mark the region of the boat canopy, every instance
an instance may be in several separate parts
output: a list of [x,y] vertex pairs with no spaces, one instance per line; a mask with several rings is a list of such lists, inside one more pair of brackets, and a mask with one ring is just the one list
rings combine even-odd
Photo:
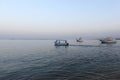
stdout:
[[55,42],[55,46],[68,46],[70,44],[66,41],[68,40],[56,40]]

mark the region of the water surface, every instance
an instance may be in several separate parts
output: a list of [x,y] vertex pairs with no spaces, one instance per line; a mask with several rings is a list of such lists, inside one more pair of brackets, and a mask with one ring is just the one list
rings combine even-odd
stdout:
[[[77,43],[74,41],[69,41],[71,46],[67,47],[55,47],[53,43],[55,41],[51,40],[0,40],[0,80],[120,80],[120,41],[117,42],[117,44],[110,44],[108,45],[104,44],[100,44],[100,42],[95,40],[87,40],[82,43]],[[81,46],[74,46],[76,45],[83,45]]]

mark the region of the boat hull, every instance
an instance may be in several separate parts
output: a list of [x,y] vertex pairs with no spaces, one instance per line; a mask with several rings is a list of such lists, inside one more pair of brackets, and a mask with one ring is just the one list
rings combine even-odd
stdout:
[[81,40],[76,40],[76,42],[84,42]]
[[102,44],[115,44],[117,42],[115,41],[108,41],[100,40]]
[[69,46],[69,43],[65,43],[67,44],[55,44],[55,46]]

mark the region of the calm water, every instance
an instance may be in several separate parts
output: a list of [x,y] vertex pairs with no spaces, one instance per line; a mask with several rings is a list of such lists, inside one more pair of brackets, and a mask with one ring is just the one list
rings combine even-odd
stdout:
[[[71,42],[71,46],[67,47],[55,47],[53,43],[55,41],[44,40],[46,41],[40,40],[0,40],[0,80],[120,80],[120,42],[119,40],[117,44],[109,45],[103,45],[98,41],[91,41],[93,40],[86,41],[82,43],[75,43],[75,41],[68,41]],[[77,44],[77,45],[81,44],[83,46],[76,46],[73,44]]]

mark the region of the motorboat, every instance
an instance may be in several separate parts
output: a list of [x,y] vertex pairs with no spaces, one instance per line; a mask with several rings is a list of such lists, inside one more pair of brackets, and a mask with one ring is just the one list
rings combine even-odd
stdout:
[[69,46],[69,42],[68,44],[67,40],[57,40],[54,42],[55,46]]
[[82,38],[78,38],[80,39],[76,39],[76,42],[83,42]]
[[105,44],[109,43],[107,44],[112,43],[116,43],[117,41],[111,37],[106,37],[108,38],[100,39],[101,43]]

